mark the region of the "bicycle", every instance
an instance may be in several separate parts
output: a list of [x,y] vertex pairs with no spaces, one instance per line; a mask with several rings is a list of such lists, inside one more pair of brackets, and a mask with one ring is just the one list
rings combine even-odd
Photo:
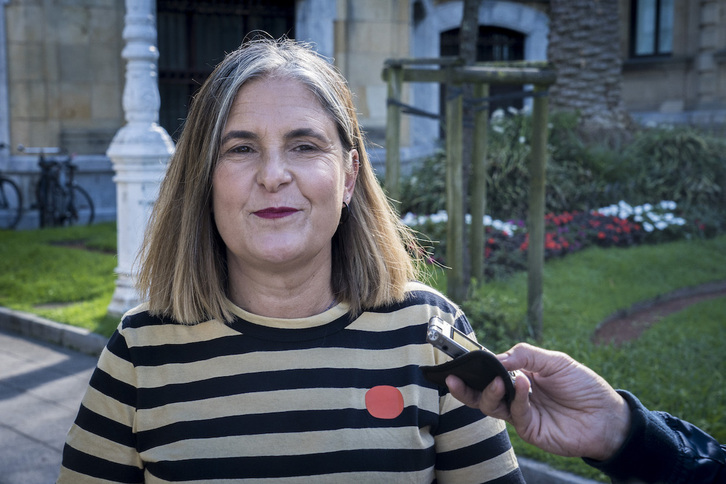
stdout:
[[[72,163],[72,156],[64,153],[62,149],[54,147],[26,147],[19,144],[18,151],[30,154],[39,154],[38,163],[41,175],[36,186],[36,203],[34,208],[38,208],[40,215],[40,227],[59,226],[79,224],[84,225],[90,225],[93,221],[95,214],[95,209],[91,197],[86,191],[73,180],[78,166]],[[51,158],[47,155],[55,155]]]
[[[3,175],[0,171],[0,229],[14,229],[17,225],[22,215],[22,194],[17,184],[13,180]],[[5,143],[0,143],[0,149],[5,147]]]

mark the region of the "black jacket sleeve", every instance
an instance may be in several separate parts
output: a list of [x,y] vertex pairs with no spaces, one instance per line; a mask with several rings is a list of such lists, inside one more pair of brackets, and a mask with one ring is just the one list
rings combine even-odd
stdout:
[[613,482],[679,484],[726,484],[726,446],[720,444],[712,437],[693,425],[664,412],[650,411],[633,395],[624,391],[619,391],[629,404],[633,423],[625,442],[619,451],[607,461],[596,461],[589,459],[584,459],[586,463],[600,470],[612,478]]

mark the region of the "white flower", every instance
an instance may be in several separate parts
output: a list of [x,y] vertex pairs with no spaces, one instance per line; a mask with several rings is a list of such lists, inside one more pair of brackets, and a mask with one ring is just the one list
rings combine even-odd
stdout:
[[417,224],[416,223],[417,218],[416,217],[413,213],[409,212],[405,214],[405,215],[401,220],[404,224],[409,226]]
[[658,230],[663,230],[668,227],[668,225],[667,223],[663,221],[660,221],[655,224],[655,225]]
[[524,144],[526,140],[527,139],[523,136],[520,136],[519,139],[518,138],[520,144]]
[[653,225],[647,222],[645,222],[644,224],[643,222],[643,227],[646,232],[652,232],[654,229]]
[[430,220],[434,223],[436,223],[447,222],[448,218],[448,213],[444,210],[442,210],[438,212],[437,213],[430,216]]
[[505,128],[499,125],[493,125],[492,129],[498,133],[502,134],[505,132]]

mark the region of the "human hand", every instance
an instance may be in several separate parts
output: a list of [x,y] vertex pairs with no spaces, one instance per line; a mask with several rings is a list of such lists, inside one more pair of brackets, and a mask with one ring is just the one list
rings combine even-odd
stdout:
[[498,357],[508,371],[521,370],[526,379],[520,374],[515,383],[516,394],[508,409],[504,399],[504,382],[498,377],[481,392],[466,386],[462,380],[450,374],[446,381],[452,395],[468,406],[479,409],[487,415],[509,421],[522,439],[548,452],[569,457],[586,457],[597,460],[605,460],[613,455],[623,444],[630,426],[630,411],[626,401],[597,373],[563,353],[546,350],[524,343],[520,343]]

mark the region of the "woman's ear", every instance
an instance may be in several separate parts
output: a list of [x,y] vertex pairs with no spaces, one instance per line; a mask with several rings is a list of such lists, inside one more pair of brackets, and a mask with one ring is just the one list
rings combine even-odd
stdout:
[[352,148],[348,154],[350,158],[349,163],[350,161],[351,170],[346,170],[345,179],[345,187],[344,202],[349,202],[353,194],[356,182],[360,164],[358,151]]

